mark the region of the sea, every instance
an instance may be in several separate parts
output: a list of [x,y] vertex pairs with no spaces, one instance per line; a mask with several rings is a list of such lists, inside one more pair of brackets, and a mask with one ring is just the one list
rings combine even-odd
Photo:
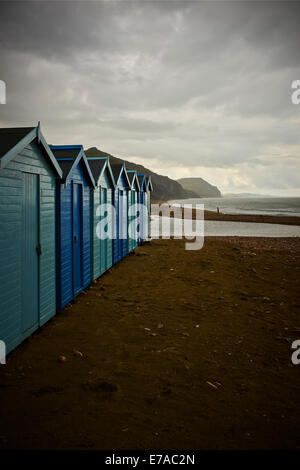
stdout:
[[[284,198],[276,197],[226,197],[222,198],[212,198],[190,199],[168,201],[169,203],[188,204],[204,204],[205,210],[216,211],[219,207],[219,211],[226,214],[251,214],[291,216],[300,217],[300,197],[294,197]],[[300,226],[281,224],[260,223],[246,222],[214,221],[204,220],[204,236],[229,236],[262,237],[300,237]]]
[[209,198],[189,199],[169,201],[173,203],[188,204],[204,204],[205,210],[215,211],[216,212],[219,207],[219,211],[226,214],[251,214],[293,216],[300,217],[300,197],[226,197],[222,198],[218,197],[219,198]]

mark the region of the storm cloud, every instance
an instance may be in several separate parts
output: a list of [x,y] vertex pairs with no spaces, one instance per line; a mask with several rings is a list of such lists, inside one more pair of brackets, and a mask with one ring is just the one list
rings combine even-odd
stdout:
[[291,83],[300,77],[300,2],[247,1],[107,1],[0,2],[0,79],[6,82],[7,91],[6,104],[0,106],[0,126],[29,126],[41,121],[43,131],[49,143],[63,144],[80,143],[87,147],[94,146],[120,157],[141,163],[155,171],[174,178],[200,176],[219,186],[223,192],[249,192],[299,196],[300,152],[300,107],[291,102]]

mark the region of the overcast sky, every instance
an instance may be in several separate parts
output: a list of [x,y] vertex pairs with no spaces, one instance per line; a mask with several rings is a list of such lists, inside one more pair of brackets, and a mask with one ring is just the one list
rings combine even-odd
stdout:
[[95,146],[114,155],[138,162],[155,171],[173,178],[200,176],[219,187],[222,192],[246,192],[300,196],[300,106],[291,102],[291,82],[300,78],[300,2],[244,1],[121,1],[107,1],[0,2],[0,79],[7,83],[7,103],[0,106],[0,127],[35,125],[40,120],[47,142],[55,144],[82,144],[86,147]]

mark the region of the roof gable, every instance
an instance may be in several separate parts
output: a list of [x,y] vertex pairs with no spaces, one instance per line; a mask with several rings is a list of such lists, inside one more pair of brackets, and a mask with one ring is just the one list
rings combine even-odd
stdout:
[[40,123],[37,127],[15,128],[4,128],[0,129],[0,169],[3,168],[25,148],[29,144],[36,139],[38,144],[43,148],[45,156],[50,162],[53,170],[59,178],[62,176],[62,171],[59,166],[40,129]]
[[143,174],[137,174],[138,182],[139,180],[140,191],[146,191],[146,182],[145,175]]
[[140,187],[138,177],[137,179],[137,174],[136,170],[127,170],[127,174],[131,185],[131,189],[136,189],[134,190],[140,191]]
[[151,176],[148,176],[146,179],[146,190],[149,191],[153,191],[153,187],[151,179]]
[[27,127],[25,128],[4,128],[0,129],[0,158],[2,157],[20,142],[21,140],[35,129],[35,127]]
[[108,157],[96,157],[88,156],[87,159],[96,184],[97,186],[100,182],[100,180],[105,172],[107,172],[109,176],[109,178],[113,187],[115,187],[115,181]]
[[82,163],[82,164],[90,185],[95,187],[95,181],[83,149],[83,145],[51,145],[50,147],[53,153],[63,172],[62,179],[65,182],[67,182],[70,175],[71,175],[72,169]]
[[125,162],[121,163],[123,164],[112,164],[111,167],[114,177],[116,186],[117,186],[121,183],[121,179],[124,178],[125,182],[125,185],[126,189],[130,189],[131,187],[131,185],[128,177],[127,172],[125,165]]

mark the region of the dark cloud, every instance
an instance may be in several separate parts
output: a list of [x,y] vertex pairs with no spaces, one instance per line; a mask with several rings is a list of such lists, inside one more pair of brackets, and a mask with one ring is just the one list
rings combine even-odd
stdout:
[[230,184],[234,187],[269,188],[274,174],[274,187],[298,189],[300,141],[299,124],[299,108],[291,103],[291,81],[300,78],[300,2],[244,1],[107,1],[0,2],[0,78],[7,83],[7,104],[0,107],[0,125],[31,125],[41,120],[46,136],[52,143],[81,142],[87,146],[95,145],[112,153],[141,160],[145,164],[174,177],[194,175],[197,170],[227,189]]

